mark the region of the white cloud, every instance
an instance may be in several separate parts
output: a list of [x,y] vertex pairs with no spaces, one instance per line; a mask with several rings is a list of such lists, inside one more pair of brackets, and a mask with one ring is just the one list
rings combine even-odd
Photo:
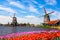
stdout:
[[13,5],[19,8],[24,9],[26,7],[22,6],[24,5],[18,2],[9,1],[11,2],[8,2],[12,5]]
[[0,5],[0,10],[2,10],[12,13],[16,13],[13,9],[6,7]]
[[51,20],[58,20],[59,19],[60,21],[60,12],[56,11],[52,14],[51,15],[55,17],[53,18],[52,16]]
[[30,12],[38,13],[39,15],[39,10],[38,12],[37,8],[33,7],[35,6],[30,5],[28,9],[29,9]]
[[30,4],[29,9],[31,12],[36,12],[38,10],[35,8],[31,5]]
[[60,19],[60,12],[56,11],[55,10],[55,14],[54,15],[58,18],[56,19]]
[[29,16],[29,15],[24,17],[29,18],[34,18],[36,17],[31,15]]
[[[28,23],[29,22],[31,24],[39,24],[43,21],[41,20],[37,17],[33,16],[26,16],[22,18],[21,17],[17,17],[18,24],[19,23]],[[12,22],[12,18],[8,16],[4,16],[0,15],[0,23],[5,24],[9,22],[11,23]]]
[[39,3],[35,0],[31,0],[33,3],[38,5],[40,7],[38,8],[43,8],[45,5]]
[[42,8],[46,5],[41,5],[40,3],[39,7]]
[[56,5],[57,3],[57,1],[55,0],[45,0],[46,3],[50,5]]
[[12,19],[8,16],[4,16],[0,15],[0,23],[5,24],[9,22],[10,22],[10,24]]
[[26,16],[24,18],[20,18],[19,20],[22,24],[22,21],[24,23],[28,23],[29,22],[31,24],[39,24],[43,22],[43,20],[40,20],[40,18],[30,15]]
[[35,0],[31,1],[36,4],[40,4],[36,1]]

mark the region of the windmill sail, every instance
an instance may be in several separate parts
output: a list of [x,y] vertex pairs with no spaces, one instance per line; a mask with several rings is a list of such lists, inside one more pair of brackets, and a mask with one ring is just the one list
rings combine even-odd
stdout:
[[48,14],[54,13],[54,11],[49,13]]
[[45,14],[47,14],[45,7],[44,10]]
[[14,13],[14,18],[16,14],[17,13]]

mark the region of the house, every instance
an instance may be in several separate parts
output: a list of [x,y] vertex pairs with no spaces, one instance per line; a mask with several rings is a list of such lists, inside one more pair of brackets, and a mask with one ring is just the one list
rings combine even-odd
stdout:
[[59,26],[60,24],[60,20],[52,20],[54,21],[50,21],[46,23],[47,25],[52,26]]

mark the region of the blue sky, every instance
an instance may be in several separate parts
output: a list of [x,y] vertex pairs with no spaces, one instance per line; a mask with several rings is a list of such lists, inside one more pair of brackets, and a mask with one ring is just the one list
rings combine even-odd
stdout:
[[59,0],[0,0],[0,23],[5,23],[3,24],[10,22],[11,23],[12,22],[12,18],[9,16],[13,16],[14,13],[16,13],[16,15],[18,23],[26,23],[39,24],[43,22],[44,21],[44,17],[40,17],[39,19],[39,16],[41,16],[45,14],[43,8],[46,8],[47,12],[48,13],[54,11],[54,13],[50,14],[50,16],[51,20],[55,20],[60,19],[60,4],[59,6],[60,2]]

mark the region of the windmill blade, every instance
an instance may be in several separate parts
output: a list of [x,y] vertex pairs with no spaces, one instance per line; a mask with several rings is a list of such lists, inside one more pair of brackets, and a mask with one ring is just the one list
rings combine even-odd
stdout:
[[14,18],[12,16],[9,17]]
[[11,16],[10,15],[11,18],[15,17],[16,13],[13,13],[13,17]]
[[48,13],[49,14],[55,13],[53,12],[55,11]]
[[45,7],[44,10],[45,14],[47,14]]
[[16,13],[12,14],[14,15],[15,18]]

